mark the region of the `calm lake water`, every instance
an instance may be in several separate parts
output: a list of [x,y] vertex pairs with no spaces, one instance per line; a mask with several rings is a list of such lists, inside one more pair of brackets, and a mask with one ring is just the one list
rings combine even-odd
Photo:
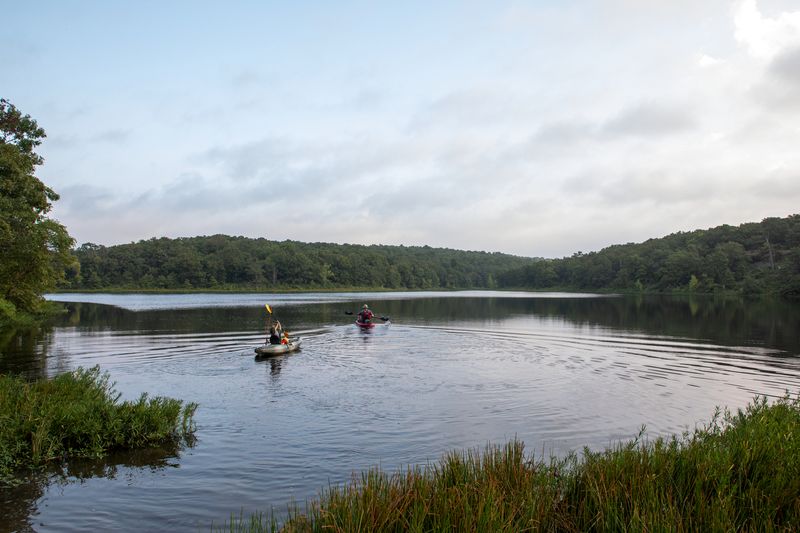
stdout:
[[[118,454],[101,461],[75,461],[13,489],[0,489],[0,531],[168,530],[203,531],[235,514],[277,509],[315,497],[321,488],[349,480],[351,473],[378,465],[387,470],[436,461],[448,450],[474,448],[520,438],[535,456],[562,455],[585,445],[598,450],[631,438],[646,424],[648,436],[677,434],[709,419],[716,406],[742,408],[757,394],[773,396],[800,392],[800,305],[787,302],[495,292],[403,293],[123,295],[58,294],[48,298],[68,303],[69,313],[42,334],[0,339],[0,370],[39,378],[95,364],[108,373],[125,399],[135,399],[143,392],[197,402],[197,442],[190,448]],[[304,340],[300,353],[256,361],[252,350],[264,340],[265,302],[289,330]],[[392,320],[367,332],[359,331],[345,311],[357,311],[363,302]]]

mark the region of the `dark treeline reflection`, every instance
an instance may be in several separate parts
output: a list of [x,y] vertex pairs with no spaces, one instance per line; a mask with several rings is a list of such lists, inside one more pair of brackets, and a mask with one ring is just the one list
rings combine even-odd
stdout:
[[52,327],[38,329],[19,331],[12,329],[0,331],[0,373],[8,373],[25,375],[33,379],[45,376],[45,363],[50,342],[48,340],[52,332]]
[[[377,316],[387,316],[397,325],[436,325],[460,322],[465,326],[485,327],[483,321],[498,322],[511,318],[551,319],[564,321],[579,326],[596,326],[618,329],[623,332],[701,339],[727,345],[754,345],[800,353],[800,304],[778,299],[749,299],[694,296],[678,297],[674,296],[542,297],[488,297],[423,297],[407,299],[289,305],[274,309],[274,315],[290,332],[352,323],[354,317],[346,313],[357,313],[362,303],[369,303]],[[51,353],[52,328],[72,328],[83,331],[123,334],[159,334],[248,332],[264,334],[267,314],[263,307],[227,307],[134,311],[106,305],[83,303],[67,303],[67,312],[56,319],[49,328],[22,334],[10,334],[0,337],[0,372],[23,373],[33,378],[44,376],[46,367],[51,373],[62,366],[56,359],[69,354]]]
[[521,317],[525,316],[563,320],[578,326],[596,326],[619,329],[628,332],[711,340],[725,345],[759,345],[800,354],[800,305],[782,299],[749,299],[694,296],[626,296],[621,297],[573,298],[443,298],[380,302],[379,313],[391,314],[393,321],[400,322],[404,318],[414,322],[439,322],[445,320],[463,320],[478,319],[501,320],[514,316]]
[[[759,345],[800,353],[800,307],[797,303],[779,299],[751,299],[704,296],[616,296],[588,298],[578,297],[524,297],[452,297],[418,298],[367,302],[378,316],[388,316],[395,324],[436,324],[454,321],[498,321],[514,317],[531,317],[559,319],[580,326],[599,326],[649,334],[705,339],[725,344]],[[267,314],[263,307],[225,307],[175,310],[131,311],[109,306],[77,303],[67,305],[69,310],[56,325],[119,331],[208,333],[236,331],[263,332]],[[287,305],[274,310],[274,315],[289,329],[306,329],[326,325],[349,324],[353,319],[347,312],[357,312],[362,302]]]
[[95,478],[117,479],[121,477],[132,479],[144,473],[156,472],[169,468],[177,468],[181,450],[177,445],[170,446],[114,453],[99,459],[72,459],[40,471],[31,472],[23,483],[12,486],[0,484],[0,516],[3,517],[0,530],[5,531],[36,531],[35,523],[37,504],[51,486],[62,486]]

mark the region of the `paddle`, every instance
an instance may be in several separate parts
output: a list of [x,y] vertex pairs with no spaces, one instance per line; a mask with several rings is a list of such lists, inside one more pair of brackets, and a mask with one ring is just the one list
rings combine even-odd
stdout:
[[[373,316],[373,318],[378,318],[385,322],[390,320],[390,317],[386,316],[382,316],[378,317],[379,316]],[[344,313],[347,315],[354,315],[354,312],[350,311],[345,311]]]
[[[269,315],[269,319],[267,323],[267,342],[269,342],[270,332],[273,322],[273,312],[271,308],[268,304],[265,304],[265,307]],[[284,330],[281,327],[280,333],[282,339],[284,334],[288,340],[288,331]]]
[[271,327],[273,318],[272,315],[272,311],[271,307],[267,304],[265,304],[265,307],[267,311],[269,316],[267,324],[267,332],[269,335],[269,328]]

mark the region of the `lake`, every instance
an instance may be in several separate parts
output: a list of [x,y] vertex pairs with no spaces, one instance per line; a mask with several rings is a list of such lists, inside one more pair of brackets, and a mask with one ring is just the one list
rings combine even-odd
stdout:
[[[142,392],[198,402],[196,443],[190,447],[117,454],[100,461],[71,461],[20,486],[0,489],[0,531],[160,530],[203,531],[235,514],[275,509],[282,513],[292,501],[302,504],[327,486],[347,481],[353,473],[376,466],[389,470],[436,461],[448,450],[481,448],[519,438],[535,456],[563,455],[583,448],[602,449],[636,436],[644,424],[648,437],[681,433],[709,420],[716,407],[742,408],[756,395],[780,396],[800,391],[800,305],[782,301],[547,293],[462,291],[458,292],[151,295],[129,294],[54,294],[47,298],[65,302],[69,312],[40,334],[0,338],[0,370],[40,378],[95,364],[108,373],[124,399],[136,399]],[[254,359],[254,348],[263,342],[267,302],[290,333],[304,340],[300,352],[265,360]],[[368,331],[356,329],[351,315],[364,303],[391,320]]]

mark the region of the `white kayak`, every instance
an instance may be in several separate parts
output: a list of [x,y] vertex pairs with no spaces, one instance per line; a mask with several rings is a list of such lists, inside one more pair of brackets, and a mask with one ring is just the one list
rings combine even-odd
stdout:
[[300,339],[295,339],[286,344],[265,344],[254,349],[257,356],[265,357],[293,352],[299,349],[301,344]]

